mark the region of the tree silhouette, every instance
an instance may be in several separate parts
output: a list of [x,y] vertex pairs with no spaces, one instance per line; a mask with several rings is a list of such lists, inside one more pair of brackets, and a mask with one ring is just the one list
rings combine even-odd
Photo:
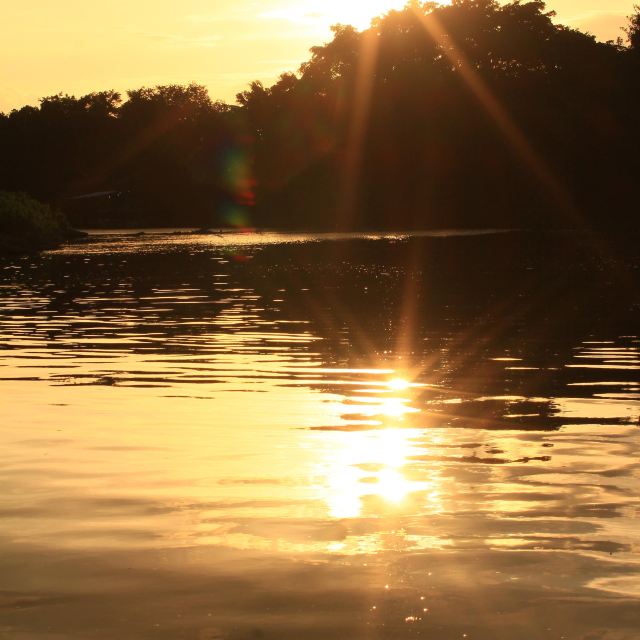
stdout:
[[635,13],[628,17],[629,24],[625,30],[631,47],[634,52],[640,52],[640,5],[634,5],[634,9]]
[[[124,100],[113,90],[77,98],[61,94],[43,99],[38,107],[25,107],[0,117],[0,188],[25,191],[82,217],[85,224],[253,224],[259,226],[322,228],[599,226],[635,225],[632,203],[637,202],[640,134],[635,121],[640,90],[638,67],[640,12],[637,7],[627,29],[630,46],[599,42],[592,36],[556,23],[542,0],[499,3],[494,0],[453,0],[449,5],[413,0],[402,10],[388,11],[363,32],[347,25],[335,25],[330,42],[312,48],[309,60],[295,73],[284,73],[271,87],[255,81],[237,96],[238,107],[213,101],[202,85],[170,85],[129,91]],[[107,201],[76,198],[94,192],[123,195]]]

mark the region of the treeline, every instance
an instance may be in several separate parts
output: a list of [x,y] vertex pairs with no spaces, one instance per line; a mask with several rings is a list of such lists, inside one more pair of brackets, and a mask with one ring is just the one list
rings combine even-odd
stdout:
[[0,117],[0,189],[26,192],[70,212],[76,224],[247,226],[294,228],[411,228],[507,226],[634,226],[637,222],[640,133],[640,9],[631,17],[627,28],[628,42],[601,43],[588,34],[556,24],[541,0],[500,5],[492,0],[454,0],[449,6],[411,1],[403,11],[391,11],[362,33],[349,26],[335,26],[333,41],[311,49],[311,57],[296,74],[284,74],[271,88],[254,81],[233,106],[213,101],[199,85],[146,88],[128,92],[126,98],[111,90],[78,98],[62,95],[44,98],[38,107],[25,107]]
[[126,101],[115,91],[94,93],[78,98],[64,94],[41,99],[39,107],[24,107],[0,118],[0,137],[2,141],[0,189],[26,192],[65,211],[75,224],[118,225],[210,224],[222,207],[236,201],[238,175],[230,171],[231,164],[245,152],[244,135],[230,116],[232,107],[212,101],[204,87],[191,85],[144,88],[128,92]]

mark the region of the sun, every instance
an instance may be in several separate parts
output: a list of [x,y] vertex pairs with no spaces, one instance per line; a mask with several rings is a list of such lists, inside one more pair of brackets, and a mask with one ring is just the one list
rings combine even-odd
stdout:
[[274,11],[269,12],[269,16],[318,27],[325,29],[334,24],[349,24],[361,30],[369,27],[372,19],[394,9],[401,9],[406,5],[406,0],[305,0],[298,2],[285,2]]
[[353,1],[329,0],[318,4],[332,24],[339,23],[350,24],[359,29],[365,29],[369,27],[372,19],[393,9],[402,9],[405,5],[407,0],[367,0]]

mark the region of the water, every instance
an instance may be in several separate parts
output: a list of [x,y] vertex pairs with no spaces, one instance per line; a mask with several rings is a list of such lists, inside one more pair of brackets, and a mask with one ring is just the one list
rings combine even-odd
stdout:
[[40,256],[0,261],[0,637],[13,640],[120,639],[198,640],[301,639],[519,639],[634,640],[640,637],[640,336],[640,245],[633,241],[499,232],[483,235],[288,236],[280,234],[102,236]]

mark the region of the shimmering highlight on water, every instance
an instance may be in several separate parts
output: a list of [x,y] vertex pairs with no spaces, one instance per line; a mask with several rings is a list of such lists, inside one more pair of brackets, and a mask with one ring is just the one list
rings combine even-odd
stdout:
[[637,245],[618,259],[581,244],[568,259],[565,239],[545,239],[546,254],[533,239],[517,234],[447,237],[250,234],[197,237],[165,234],[151,237],[96,236],[84,245],[0,263],[0,441],[2,445],[0,512],[0,637],[23,639],[57,638],[320,638],[562,638],[633,640],[640,631],[639,481],[640,357]]

